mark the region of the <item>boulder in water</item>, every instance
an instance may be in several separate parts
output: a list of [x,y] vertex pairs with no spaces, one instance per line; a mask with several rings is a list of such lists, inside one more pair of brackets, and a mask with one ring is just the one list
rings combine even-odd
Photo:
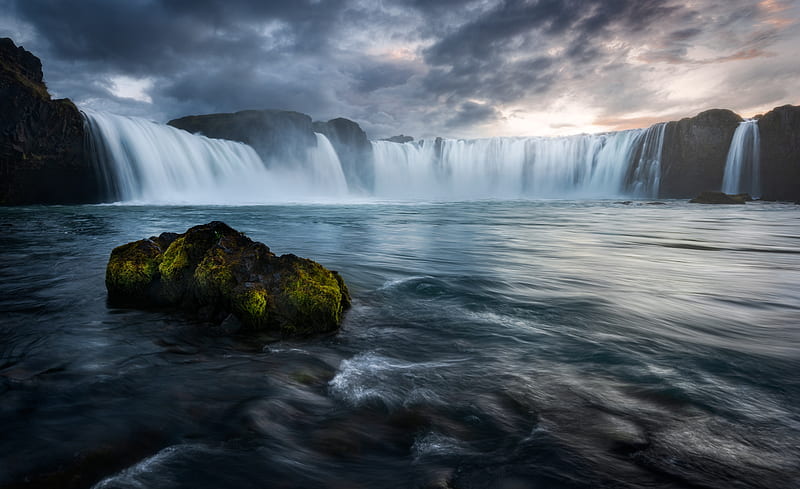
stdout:
[[106,272],[106,284],[110,303],[139,307],[174,306],[195,313],[202,319],[217,324],[231,321],[231,316],[235,317],[245,330],[280,333],[284,337],[328,332],[337,329],[350,302],[348,290],[340,275],[313,261],[289,254],[276,257],[265,244],[256,242],[221,222],[215,221],[207,224],[193,227],[182,234],[168,233],[119,246],[112,251]]
[[690,200],[690,203],[709,204],[743,204],[754,199],[748,194],[727,194],[722,192],[712,191],[706,191],[700,193],[698,196]]

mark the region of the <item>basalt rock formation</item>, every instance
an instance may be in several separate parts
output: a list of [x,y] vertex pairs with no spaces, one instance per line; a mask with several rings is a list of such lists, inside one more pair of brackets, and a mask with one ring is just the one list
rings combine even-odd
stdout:
[[773,200],[796,201],[800,200],[800,106],[787,105],[776,108],[759,118],[758,123],[760,138],[761,179],[762,191],[762,200]]
[[138,307],[178,307],[212,324],[235,323],[245,331],[278,333],[283,336],[301,336],[333,331],[338,328],[350,301],[348,290],[340,275],[313,261],[290,254],[275,256],[266,245],[256,242],[221,222],[216,221],[193,227],[182,234],[168,233],[119,246],[112,251],[106,270],[106,284],[110,304]]
[[3,38],[0,42],[0,204],[11,205],[38,203],[48,204],[98,202],[102,192],[101,185],[93,166],[86,156],[83,118],[74,104],[68,99],[52,100],[44,83],[41,63],[38,58],[21,47],[17,47],[11,39]]
[[663,198],[687,198],[698,194],[703,191],[721,188],[727,155],[734,132],[742,118],[730,110],[712,109],[701,113],[694,117],[668,123],[665,132],[661,163],[661,180],[659,196]]

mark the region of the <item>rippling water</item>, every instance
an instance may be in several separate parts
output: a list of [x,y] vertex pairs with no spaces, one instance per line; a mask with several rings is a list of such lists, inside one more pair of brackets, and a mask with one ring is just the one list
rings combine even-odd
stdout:
[[[426,488],[639,487],[787,488],[800,486],[800,211],[796,206],[760,203],[737,206],[595,202],[472,202],[466,203],[192,207],[97,206],[0,208],[0,487],[197,488],[237,487]],[[355,300],[339,335],[299,342],[215,337],[176,314],[110,308],[105,302],[104,267],[113,246],[165,231],[220,219],[280,253],[294,252],[342,272]]]

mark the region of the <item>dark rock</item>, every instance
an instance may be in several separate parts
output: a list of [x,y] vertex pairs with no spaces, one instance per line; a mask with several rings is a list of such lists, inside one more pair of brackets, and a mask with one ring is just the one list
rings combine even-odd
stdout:
[[0,42],[0,204],[63,203],[76,203],[97,202],[101,200],[102,185],[96,171],[86,156],[85,148],[84,121],[77,107],[68,99],[52,100],[44,83],[40,59],[21,47],[17,47],[11,39],[3,38]]
[[780,200],[793,201],[800,200],[800,106],[785,105],[774,109],[763,116],[759,121],[761,180],[762,200]]
[[645,205],[668,205],[664,202],[657,201],[654,201],[650,202],[646,202]]
[[400,143],[400,144],[414,141],[414,137],[404,135],[400,134],[402,135],[397,135],[387,138],[381,140],[384,141],[392,142],[396,143]]
[[114,249],[107,266],[106,279],[109,301],[113,304],[139,307],[176,306],[194,314],[203,320],[219,325],[217,331],[235,332],[239,329],[262,332],[276,331],[282,335],[305,335],[332,331],[338,328],[345,310],[349,307],[350,299],[347,288],[339,274],[328,270],[316,262],[289,254],[277,257],[264,244],[255,242],[221,222],[216,222],[193,227],[183,234],[165,233],[160,236],[125,244]]
[[168,121],[169,125],[194,133],[201,134],[211,138],[225,139],[242,142],[252,146],[267,165],[293,165],[306,160],[309,148],[315,148],[317,143],[311,118],[307,115],[298,112],[277,110],[246,110],[241,112],[188,116]]
[[742,121],[741,117],[729,110],[715,109],[703,112],[692,118],[686,118],[676,122],[669,122],[665,130],[664,144],[661,163],[662,172],[659,198],[687,198],[709,188],[721,188],[726,160],[731,141],[738,124]]
[[356,122],[343,118],[338,118],[323,122],[313,122],[313,130],[326,136],[332,144],[340,160],[350,190],[371,191],[374,187],[374,166],[372,146],[366,134]]
[[696,197],[690,200],[690,203],[707,204],[743,204],[753,199],[747,194],[741,194],[731,195],[715,191],[703,191]]

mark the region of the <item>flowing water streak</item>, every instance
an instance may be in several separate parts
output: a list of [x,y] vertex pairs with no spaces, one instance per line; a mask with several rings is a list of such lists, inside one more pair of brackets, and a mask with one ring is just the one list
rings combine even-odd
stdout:
[[660,179],[660,162],[666,124],[657,124],[650,128],[609,133],[549,138],[496,138],[468,140],[429,139],[401,144],[383,141],[373,141],[375,168],[375,195],[386,198],[412,199],[417,198],[457,199],[536,197],[540,198],[589,197],[613,197],[629,193],[642,197],[657,197]]
[[758,120],[746,120],[739,124],[733,136],[727,157],[723,180],[722,191],[731,194],[747,193],[756,198],[760,197],[760,146],[758,124]]
[[317,146],[309,149],[306,164],[278,165],[269,169],[251,146],[242,143],[194,135],[182,130],[142,119],[89,111],[84,111],[89,137],[89,148],[105,180],[110,199],[127,202],[168,203],[257,203],[281,201],[314,200],[339,197],[347,193],[347,186],[339,160],[331,144],[324,135],[316,134]]

